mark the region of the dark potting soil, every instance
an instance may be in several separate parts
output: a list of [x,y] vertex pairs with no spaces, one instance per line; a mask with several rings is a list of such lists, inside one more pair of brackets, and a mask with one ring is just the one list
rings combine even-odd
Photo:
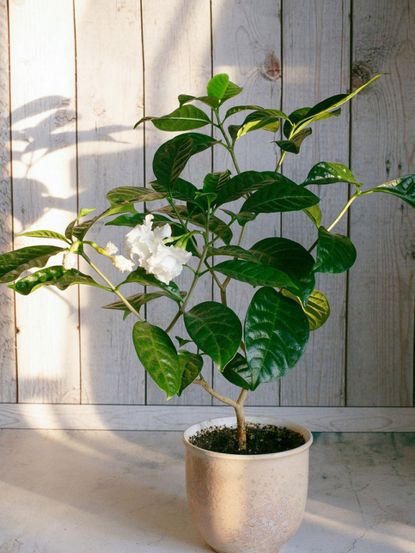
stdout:
[[223,426],[216,426],[207,428],[200,431],[189,439],[190,443],[200,448],[221,453],[244,455],[274,453],[286,451],[296,448],[304,444],[305,441],[302,435],[285,427],[270,425],[247,424],[247,448],[245,452],[239,450],[236,428],[231,428]]

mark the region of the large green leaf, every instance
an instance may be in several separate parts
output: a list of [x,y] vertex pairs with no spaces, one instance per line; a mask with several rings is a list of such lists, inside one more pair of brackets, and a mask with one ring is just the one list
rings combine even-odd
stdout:
[[278,212],[297,211],[316,204],[319,202],[319,198],[314,194],[304,187],[299,186],[292,182],[289,182],[287,178],[286,181],[273,184],[267,185],[253,193],[245,202],[240,210],[243,212],[265,213]]
[[48,245],[40,245],[38,246],[34,246],[26,247],[9,252],[0,255],[0,282],[4,283],[13,281],[22,273],[27,270],[34,267],[43,267],[47,262],[50,257],[64,250],[64,248]]
[[130,273],[127,277],[119,286],[129,283],[138,283],[144,286],[153,286],[159,288],[163,290],[174,300],[178,302],[182,300],[179,289],[175,283],[173,282],[166,284],[160,281],[153,275],[146,273],[143,267],[139,267]]
[[53,239],[57,239],[65,242],[68,243],[68,242],[67,238],[60,233],[54,231],[48,230],[33,230],[35,231],[30,231],[22,233],[21,233],[17,236],[22,236],[38,238]]
[[232,107],[228,109],[223,120],[224,121],[231,116],[238,113],[242,111],[261,111],[266,109],[262,107],[257,105],[238,105]]
[[209,193],[211,192],[216,193],[227,184],[231,177],[231,174],[229,170],[226,170],[222,172],[209,173],[205,176],[203,184],[203,191]]
[[248,365],[252,373],[252,382],[255,387],[260,383],[271,381],[284,375],[287,369],[291,368],[297,363],[303,352],[309,336],[309,324],[307,318],[302,309],[297,303],[271,288],[261,288],[255,294],[248,308],[245,323],[244,331],[246,351]]
[[301,185],[305,186],[313,184],[319,185],[323,185],[342,182],[353,184],[359,186],[360,184],[356,179],[350,169],[341,163],[327,162],[320,162],[313,166],[309,172],[307,177]]
[[308,298],[306,303],[304,304],[299,297],[286,290],[282,290],[282,294],[296,301],[302,308],[308,319],[310,331],[313,331],[321,327],[327,320],[330,314],[330,306],[327,297],[321,292],[314,289]]
[[[130,296],[126,298],[131,305],[138,311],[139,311],[142,306],[151,301],[158,298],[163,297],[168,297],[171,299],[173,299],[170,293],[164,290],[157,292],[143,293]],[[117,301],[102,307],[106,309],[119,310],[124,311],[124,319],[132,312],[126,307],[125,303],[121,301]],[[177,301],[177,299],[174,300]]]
[[207,85],[207,90],[208,96],[216,98],[220,100],[224,97],[228,87],[229,81],[229,76],[224,73],[216,75],[210,79]]
[[346,236],[338,234],[333,234],[327,231],[324,227],[320,227],[318,232],[317,251],[317,257],[314,269],[316,272],[339,273],[348,270],[354,263],[356,259],[356,250],[350,239]]
[[248,283],[254,286],[268,286],[289,288],[298,292],[298,287],[286,272],[265,264],[236,259],[222,262],[214,266],[214,270],[231,278]]
[[233,358],[239,347],[242,336],[242,330],[240,320],[231,309],[217,302],[209,301],[194,306],[191,310],[184,314],[184,320],[187,331],[189,335],[201,350],[212,358],[220,370]]
[[146,117],[137,122],[135,126],[136,127],[145,120],[150,120],[157,129],[164,131],[183,131],[190,130],[202,127],[210,123],[210,119],[206,113],[192,105],[181,105],[181,106],[169,114],[159,117]]
[[274,142],[284,151],[295,154],[299,154],[301,146],[303,142],[306,138],[312,134],[312,128],[306,127],[299,132],[294,135],[291,139],[287,140],[278,140]]
[[282,111],[270,109],[262,109],[253,112],[248,115],[240,126],[236,134],[236,138],[238,139],[250,132],[257,130],[263,130],[272,132],[276,132],[279,128],[281,119],[287,119],[287,116]]
[[229,82],[225,92],[223,96],[221,101],[223,102],[228,100],[238,95],[242,92],[243,89],[234,83],[230,81]]
[[192,201],[194,198],[197,191],[197,188],[190,182],[181,178],[177,178],[171,186],[166,186],[162,184],[157,181],[153,181],[150,183],[157,192],[163,193],[164,197],[168,193],[172,198],[184,201]]
[[302,210],[318,229],[321,225],[322,218],[322,214],[319,204],[314,205],[304,209]]
[[253,374],[249,367],[245,358],[241,354],[237,353],[233,359],[225,366],[222,372],[223,375],[228,381],[237,386],[249,390],[255,390],[259,383],[253,379]]
[[207,257],[214,256],[228,256],[243,259],[248,261],[257,262],[258,260],[255,254],[239,246],[235,245],[228,245],[230,246],[225,246],[217,248],[212,247],[208,249]]
[[202,369],[203,365],[203,359],[201,355],[193,353],[186,351],[179,351],[178,353],[179,363],[181,367],[182,371],[182,379],[180,388],[178,394],[180,397],[185,388],[186,388],[195,380],[200,373]]
[[180,106],[184,106],[183,105],[193,101],[199,101],[212,108],[215,108],[219,106],[220,102],[217,98],[209,96],[203,96],[197,97],[193,95],[181,94],[178,97],[178,99]]
[[[147,213],[140,213],[131,213],[123,214],[119,216],[112,220],[104,224],[107,226],[119,226],[134,227],[139,224],[143,224],[145,220]],[[163,225],[167,223],[171,225],[173,224],[171,220],[164,216],[157,214],[153,214],[153,227]]]
[[401,200],[407,203],[412,207],[415,208],[415,175],[411,174],[385,183],[380,185],[365,192],[364,194],[376,193],[378,192],[385,193],[393,195],[397,197]]
[[276,237],[270,237],[262,240],[253,245],[249,251],[254,254],[256,258],[260,263],[271,266],[286,273],[294,283],[295,287],[285,286],[288,289],[299,294],[304,301],[314,288],[315,281],[313,271],[314,263],[314,259],[308,251],[301,245],[296,242],[286,238]]
[[70,286],[79,284],[97,287],[108,290],[108,288],[99,284],[91,277],[75,269],[66,270],[60,266],[51,266],[35,272],[17,281],[8,287],[13,289],[20,294],[27,295],[43,286],[54,285],[60,290],[64,290]]
[[207,135],[196,133],[185,133],[170,140],[161,145],[156,152],[153,159],[153,170],[158,182],[167,187],[171,186],[178,178],[189,160],[191,156],[203,151],[217,143],[218,141]]
[[107,192],[106,196],[110,203],[114,206],[121,204],[140,202],[147,202],[162,199],[167,195],[162,192],[157,192],[149,188],[129,186],[115,188]]
[[158,387],[164,391],[169,399],[178,393],[181,387],[183,368],[180,364],[177,353],[172,341],[164,330],[147,322],[137,321],[133,328],[133,341],[137,355],[144,367]]
[[135,209],[133,204],[128,202],[119,205],[115,205],[109,208],[100,214],[91,219],[80,223],[78,218],[74,220],[69,224],[65,230],[65,236],[69,239],[75,238],[82,241],[85,237],[87,233],[95,223],[107,217],[122,213],[130,212],[134,213]]
[[233,201],[249,193],[257,190],[267,185],[275,184],[278,185],[287,182],[289,179],[278,173],[270,171],[263,172],[251,171],[247,171],[239,174],[227,181],[225,185],[221,188],[215,201],[215,205],[219,206],[225,203]]

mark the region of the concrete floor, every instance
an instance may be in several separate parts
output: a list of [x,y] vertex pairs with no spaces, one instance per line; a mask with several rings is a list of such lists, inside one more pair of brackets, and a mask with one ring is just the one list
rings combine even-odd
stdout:
[[[194,530],[187,510],[185,498],[181,435],[176,432],[51,431],[17,430],[0,430],[0,553],[197,553],[211,550],[203,544]],[[282,549],[281,553],[415,553],[415,434],[317,434],[311,452],[310,492],[305,519],[297,535]]]

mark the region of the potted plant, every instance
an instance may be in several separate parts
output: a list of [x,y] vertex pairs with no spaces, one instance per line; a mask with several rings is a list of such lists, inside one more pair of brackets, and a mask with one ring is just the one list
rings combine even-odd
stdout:
[[[37,238],[58,240],[60,245],[36,245],[0,254],[0,280],[24,296],[50,284],[62,290],[77,284],[99,287],[119,297],[104,307],[136,316],[132,337],[138,358],[156,384],[166,393],[167,399],[180,394],[191,384],[200,386],[215,398],[234,409],[235,417],[208,421],[192,427],[185,432],[188,497],[196,524],[209,545],[223,553],[275,553],[298,527],[303,515],[307,491],[308,451],[312,441],[311,432],[299,425],[267,419],[245,418],[244,405],[248,393],[260,385],[280,378],[299,361],[311,332],[319,328],[329,318],[329,302],[323,293],[315,289],[315,274],[346,272],[356,260],[356,250],[349,238],[332,231],[354,202],[375,193],[388,193],[415,207],[415,175],[409,175],[366,190],[346,166],[324,160],[314,165],[303,183],[295,183],[280,172],[286,154],[297,154],[316,121],[340,115],[341,106],[374,81],[379,75],[349,94],[338,94],[311,107],[303,107],[289,114],[255,105],[234,105],[226,110],[226,102],[243,91],[224,74],[218,74],[208,82],[206,96],[179,95],[179,107],[166,116],[143,118],[162,131],[183,132],[159,146],[153,158],[154,180],[145,186],[118,187],[107,192],[108,210],[88,218],[93,209],[82,209],[75,220],[61,233],[54,230],[34,230],[22,235]],[[245,229],[268,214],[296,211],[311,219],[313,245],[308,249],[287,237],[266,237],[247,248],[241,246]],[[234,146],[245,134],[260,130],[270,132],[280,152],[276,166],[267,171],[240,170]],[[206,175],[202,183],[192,184],[180,176],[191,157],[211,147],[226,149],[233,166]],[[331,224],[322,227],[318,192],[319,186],[347,182],[354,192]],[[104,219],[107,225],[131,227],[125,238],[125,256],[110,241],[105,247],[86,237],[93,226]],[[250,284],[254,289],[243,323],[227,304],[227,288],[232,278]],[[175,316],[163,329],[146,321],[140,308],[162,297],[178,307]],[[235,398],[226,397],[212,388],[202,375],[203,365],[211,362],[236,389]],[[221,299],[192,305],[192,294],[200,280],[212,279]],[[127,276],[115,285],[91,257],[91,250],[109,260]],[[192,280],[187,290],[180,290],[174,281],[184,268],[192,272]],[[171,338],[176,322],[183,317],[188,336]],[[122,287],[129,282],[140,286],[136,294],[126,297]],[[231,123],[234,116],[248,113],[240,124]],[[50,258],[60,254],[60,263],[46,266]],[[87,272],[79,270],[79,261],[91,269]],[[21,275],[31,268],[41,268],[25,276]],[[209,133],[194,132],[205,126]]]

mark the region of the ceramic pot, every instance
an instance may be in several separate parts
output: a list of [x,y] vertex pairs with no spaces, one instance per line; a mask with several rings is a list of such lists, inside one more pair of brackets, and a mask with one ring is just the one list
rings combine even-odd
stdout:
[[306,442],[301,446],[286,452],[256,455],[240,455],[219,453],[202,449],[190,443],[189,438],[202,429],[213,426],[236,426],[235,417],[208,420],[192,426],[185,431],[184,436],[186,455],[186,481],[188,501],[192,517],[202,537],[218,553],[277,553],[282,545],[296,532],[303,518],[307,496],[308,480],[309,449],[313,440],[311,432],[300,425],[267,417],[248,417],[248,422],[284,426],[301,434]]

